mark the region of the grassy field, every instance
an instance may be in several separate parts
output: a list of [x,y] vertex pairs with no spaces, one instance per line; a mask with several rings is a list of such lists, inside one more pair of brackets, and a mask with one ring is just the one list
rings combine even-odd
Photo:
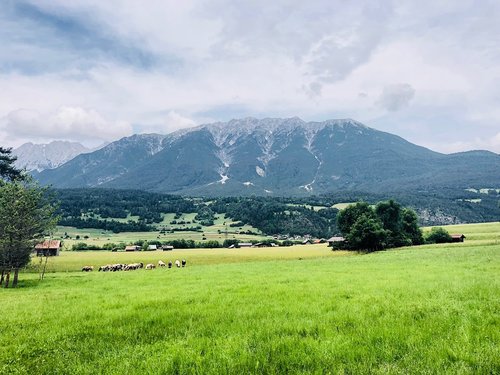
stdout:
[[[84,242],[90,245],[96,245],[101,246],[107,243],[118,243],[122,242],[126,244],[132,243],[138,240],[152,240],[167,241],[177,239],[193,240],[197,242],[202,242],[212,240],[216,240],[222,243],[226,238],[231,239],[237,239],[242,241],[261,240],[267,237],[263,235],[250,235],[242,232],[251,231],[255,233],[259,233],[259,231],[249,225],[245,225],[241,227],[228,227],[233,221],[223,219],[223,215],[216,215],[216,219],[213,226],[206,226],[202,227],[202,232],[190,231],[180,231],[172,233],[168,232],[164,233],[154,232],[129,232],[115,233],[98,229],[79,229],[72,227],[58,226],[54,234],[53,238],[64,238],[66,233],[70,238],[63,239],[63,250],[70,250],[75,243]],[[164,216],[164,222],[159,224],[159,229],[174,219],[174,214],[169,214]],[[178,228],[194,226],[198,224],[188,224],[186,225],[168,225],[168,227],[173,227]],[[183,220],[192,220],[195,214],[184,214]],[[228,234],[225,233],[227,228]]]
[[[214,249],[178,249],[171,251],[112,252],[108,251],[87,251],[75,252],[69,251],[63,252],[57,257],[49,258],[47,266],[48,272],[63,272],[80,271],[83,265],[99,266],[111,263],[132,263],[141,262],[145,264],[150,263],[157,263],[159,259],[166,262],[181,259],[188,260],[190,266],[208,265],[230,263],[241,263],[276,260],[319,258],[319,257],[332,258],[342,256],[353,255],[354,253],[343,251],[331,252],[325,243],[317,245],[298,245],[290,247],[266,248]],[[27,272],[38,272],[39,267],[36,258]]]
[[[166,253],[68,253],[50,260],[53,272],[40,284],[35,273],[22,273],[20,289],[0,290],[0,299],[3,313],[0,322],[0,374],[114,374],[157,373],[174,374],[309,373],[398,374],[419,373],[486,374],[500,373],[500,250],[499,243],[500,223],[479,225],[454,227],[449,232],[464,232],[468,239],[463,243],[415,247],[362,255],[330,252],[324,245],[271,249],[211,250],[176,250]],[[82,263],[95,263],[122,260],[124,256],[145,259],[187,258],[188,268],[110,273],[65,272],[79,268]]]

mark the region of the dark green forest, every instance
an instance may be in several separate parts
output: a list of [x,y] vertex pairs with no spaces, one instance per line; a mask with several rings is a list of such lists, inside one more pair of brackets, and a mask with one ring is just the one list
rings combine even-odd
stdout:
[[[185,213],[197,213],[192,227],[209,226],[214,224],[214,214],[223,214],[225,218],[238,222],[238,226],[249,224],[266,234],[304,235],[308,234],[317,237],[326,237],[339,233],[336,223],[337,209],[331,207],[338,203],[363,201],[372,205],[384,200],[393,199],[405,207],[412,208],[417,213],[419,225],[436,225],[496,221],[500,220],[500,192],[494,189],[479,191],[456,189],[450,189],[431,191],[401,192],[381,194],[348,191],[308,197],[232,197],[210,198],[191,197],[134,190],[96,189],[65,189],[55,190],[53,195],[59,202],[60,225],[82,228],[94,228],[116,232],[133,231],[157,231],[157,223],[162,222],[162,214],[173,213],[179,216]],[[139,217],[135,220],[123,220],[130,216]]]

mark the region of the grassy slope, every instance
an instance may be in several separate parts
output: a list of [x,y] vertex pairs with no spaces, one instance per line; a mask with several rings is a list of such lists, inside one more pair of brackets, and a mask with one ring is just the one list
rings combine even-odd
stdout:
[[[463,230],[471,239],[464,243],[396,250],[360,256],[331,256],[329,251],[311,247],[315,257],[298,260],[297,255],[305,253],[309,247],[289,248],[290,260],[279,260],[280,256],[256,248],[253,259],[248,253],[234,252],[224,260],[220,253],[193,252],[186,269],[84,274],[75,272],[49,274],[41,285],[34,280],[35,275],[23,274],[23,289],[0,291],[3,315],[0,336],[0,373],[201,373],[283,373],[287,372],[414,373],[500,373],[500,300],[500,253],[497,241],[499,223],[486,229],[478,227]],[[62,256],[60,269],[68,268]]]

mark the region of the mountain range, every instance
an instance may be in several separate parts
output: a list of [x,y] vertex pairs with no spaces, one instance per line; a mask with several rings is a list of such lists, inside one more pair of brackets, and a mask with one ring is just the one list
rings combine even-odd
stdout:
[[351,119],[330,120],[321,122],[305,122],[298,118],[277,119],[271,118],[263,119],[245,118],[197,126],[165,135],[143,134],[123,138],[93,152],[81,154],[56,168],[42,171],[37,177],[43,184],[51,184],[58,188],[89,187],[122,188],[195,195],[296,195],[317,194],[339,190],[360,190],[372,192],[402,191],[456,187],[465,188],[500,187],[500,155],[486,151],[473,151],[450,154],[442,154],[411,143],[398,136],[373,129]]
[[40,144],[26,143],[13,150],[13,154],[17,157],[15,164],[16,168],[25,169],[28,171],[43,171],[43,170],[56,168],[61,165],[72,159],[78,155],[87,152],[91,152],[92,150],[77,142],[59,141],[54,141],[47,144]]

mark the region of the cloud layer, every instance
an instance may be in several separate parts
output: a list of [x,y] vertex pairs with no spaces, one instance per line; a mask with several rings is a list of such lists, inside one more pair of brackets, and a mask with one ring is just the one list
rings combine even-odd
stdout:
[[11,140],[22,139],[50,140],[56,138],[78,141],[84,139],[89,143],[96,142],[101,142],[111,139],[116,139],[131,134],[132,128],[129,123],[117,121],[113,122],[107,121],[98,113],[94,110],[86,110],[82,108],[74,107],[62,107],[57,112],[44,114],[36,111],[23,109],[16,110],[11,112],[2,120],[4,129]]
[[152,0],[145,4],[134,0],[35,0],[7,0],[0,4],[0,139],[0,144],[16,145],[26,140],[47,139],[67,139],[85,141],[111,140],[135,132],[168,132],[198,123],[244,116],[299,116],[307,120],[352,117],[378,129],[393,132],[414,142],[444,151],[484,147],[500,153],[500,145],[494,141],[500,127],[500,24],[500,3],[492,1],[474,2],[464,0],[436,2],[422,7],[419,2],[363,1],[320,0],[309,3],[293,0],[239,2],[218,0],[208,3],[196,0],[176,1]]

